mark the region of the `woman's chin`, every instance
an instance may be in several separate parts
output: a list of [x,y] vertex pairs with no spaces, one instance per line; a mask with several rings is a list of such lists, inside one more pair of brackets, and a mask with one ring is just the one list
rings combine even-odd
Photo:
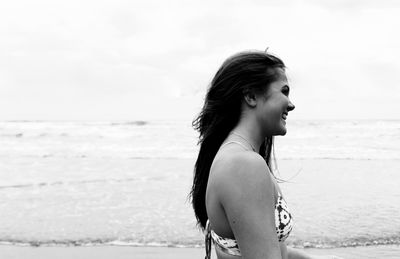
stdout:
[[286,121],[283,119],[281,119],[281,122],[280,133],[276,135],[282,135],[282,136],[286,134],[287,130],[286,125]]
[[[286,124],[286,122],[282,117],[279,122],[279,123],[274,124],[274,127],[267,130],[267,132],[269,132],[270,133],[266,135],[269,136],[281,136],[286,135],[287,131]],[[272,125],[271,123],[270,125]]]

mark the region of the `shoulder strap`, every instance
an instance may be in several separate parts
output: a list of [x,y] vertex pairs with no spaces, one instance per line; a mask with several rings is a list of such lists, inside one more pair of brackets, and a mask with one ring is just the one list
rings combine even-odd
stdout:
[[210,259],[211,257],[211,230],[209,220],[207,220],[205,228],[205,246],[206,254],[205,259]]
[[230,144],[234,143],[239,145],[245,149],[246,150],[250,150],[249,148],[242,143],[238,141],[229,141],[225,143],[223,144],[222,144],[220,148],[221,148],[229,144]]

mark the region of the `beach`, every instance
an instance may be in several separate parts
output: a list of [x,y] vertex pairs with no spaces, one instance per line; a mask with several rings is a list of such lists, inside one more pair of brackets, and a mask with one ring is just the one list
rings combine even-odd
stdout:
[[[0,242],[0,258],[204,258],[204,238],[196,223],[188,196],[192,180],[193,168],[197,151],[196,135],[187,122],[1,122],[0,127]],[[337,121],[308,122],[297,121],[287,136],[276,138],[277,177],[283,180],[280,186],[294,218],[294,228],[287,241],[288,245],[316,254],[334,254],[349,258],[400,258],[400,218],[392,216],[400,213],[399,197],[400,167],[400,121],[365,121],[359,122]]]
[[[5,245],[0,245],[0,255],[2,259],[49,259],[53,258],[62,259],[68,259],[72,258],[77,259],[128,259],[175,259],[204,258],[205,253],[203,248],[177,248],[155,247],[125,247],[107,246],[85,247],[28,247]],[[316,255],[334,255],[341,256],[346,259],[375,259],[379,258],[392,259],[396,259],[400,258],[400,246],[396,245],[378,246],[356,247],[328,249],[305,249],[305,252]],[[214,250],[211,258],[216,258]]]

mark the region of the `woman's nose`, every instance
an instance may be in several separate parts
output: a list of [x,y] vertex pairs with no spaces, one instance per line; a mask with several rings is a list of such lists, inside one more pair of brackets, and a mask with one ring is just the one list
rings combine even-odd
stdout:
[[288,111],[291,111],[295,109],[295,105],[290,101],[289,100]]

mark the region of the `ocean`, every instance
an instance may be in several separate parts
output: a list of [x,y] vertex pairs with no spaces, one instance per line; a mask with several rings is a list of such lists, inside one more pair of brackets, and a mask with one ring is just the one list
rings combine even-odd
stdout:
[[[69,121],[1,121],[0,126],[0,223],[0,243],[35,246],[48,245],[109,245],[199,247],[203,246],[203,236],[197,227],[188,196],[193,175],[193,167],[198,150],[197,141],[198,134],[192,129],[190,121],[89,121],[85,122]],[[275,153],[278,165],[277,176],[282,179],[281,188],[294,217],[295,226],[292,234],[287,241],[289,245],[304,248],[336,248],[362,246],[400,245],[400,121],[377,120],[365,121],[327,121],[288,121],[288,132],[286,136],[275,137]]]

